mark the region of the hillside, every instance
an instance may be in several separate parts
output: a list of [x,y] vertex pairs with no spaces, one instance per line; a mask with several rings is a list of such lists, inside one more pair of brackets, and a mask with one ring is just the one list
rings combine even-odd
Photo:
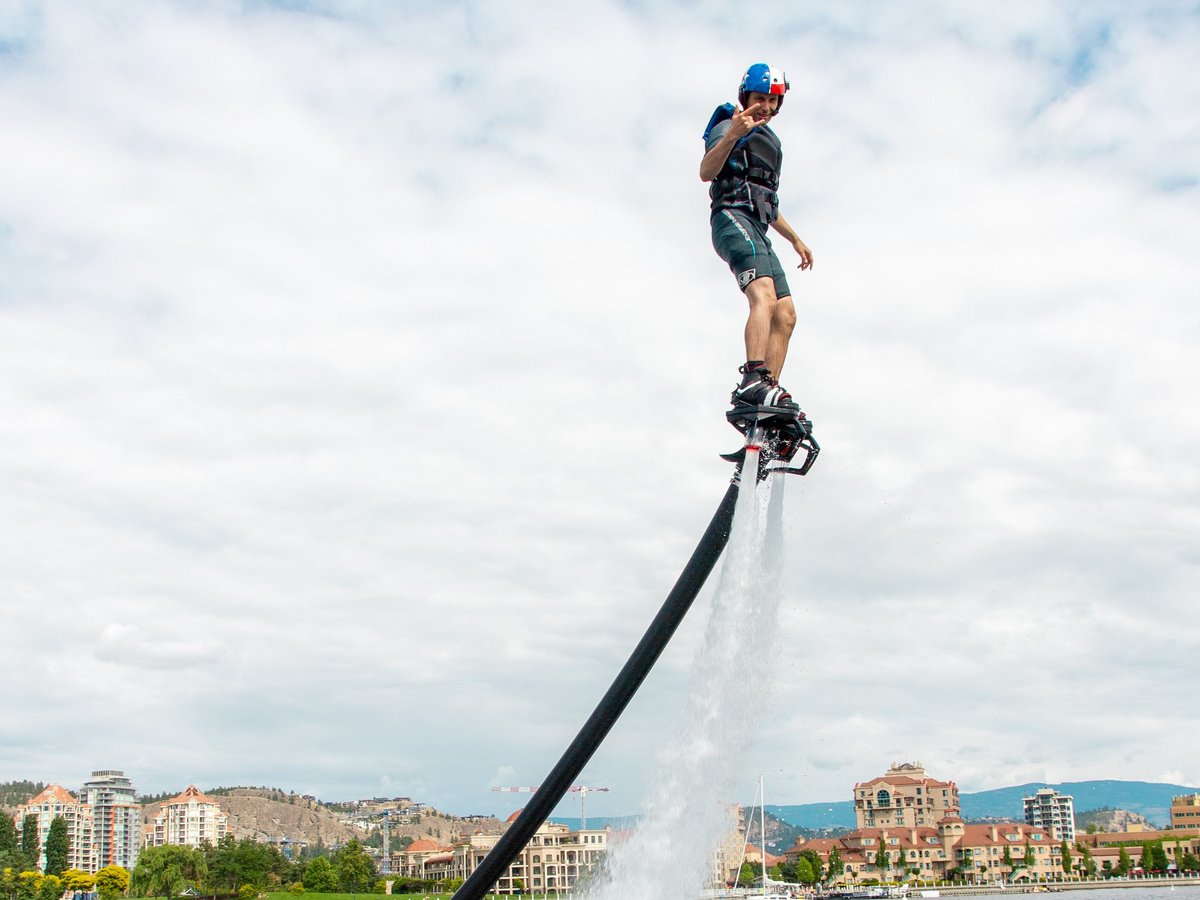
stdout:
[[1113,832],[1124,832],[1129,830],[1130,826],[1140,826],[1151,827],[1152,823],[1140,814],[1119,809],[1102,809],[1089,811],[1076,815],[1076,829],[1080,832],[1085,832],[1090,828],[1102,833]]
[[[317,801],[307,800],[297,795],[286,795],[281,792],[258,788],[234,788],[227,791],[220,789],[209,794],[229,818],[230,832],[238,839],[244,838],[301,841],[311,844],[337,845],[355,836],[363,838],[362,832],[339,821],[340,817],[327,809]],[[161,809],[162,802],[152,802],[143,807],[144,821],[152,820]]]
[[[1200,792],[1200,788],[1171,784],[1108,780],[1048,784],[1033,783],[981,792],[960,794],[962,815],[966,819],[996,818],[1020,821],[1023,817],[1023,798],[1034,794],[1037,789],[1047,786],[1074,797],[1076,814],[1103,808],[1124,810],[1141,815],[1157,826],[1169,824],[1169,810],[1172,798],[1178,795]],[[767,809],[790,824],[809,829],[851,828],[855,825],[854,809],[851,801],[778,806],[768,804]]]
[[[207,793],[229,818],[230,829],[235,838],[277,841],[283,839],[315,845],[319,842],[327,846],[338,845],[354,837],[364,841],[379,828],[377,821],[364,826],[348,823],[347,816],[318,801],[272,789],[238,787],[215,789]],[[441,843],[450,843],[467,828],[463,821],[430,809],[408,822],[393,822],[389,830],[393,846],[404,837],[432,839]],[[495,819],[472,822],[469,829],[499,831],[501,826]],[[144,805],[145,820],[153,818],[161,808],[161,801]]]

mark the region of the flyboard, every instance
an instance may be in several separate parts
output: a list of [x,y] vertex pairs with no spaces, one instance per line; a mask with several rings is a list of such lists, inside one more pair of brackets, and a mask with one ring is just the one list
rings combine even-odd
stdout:
[[[623,712],[676,631],[728,542],[740,486],[753,491],[758,483],[775,474],[806,475],[821,449],[812,435],[812,424],[797,407],[737,405],[727,413],[727,419],[746,439],[740,450],[721,457],[735,464],[735,472],[716,511],[695,550],[654,619],[610,687],[580,731],[514,822],[454,895],[453,900],[482,900],[521,852],[568,791]],[[797,466],[794,459],[804,449],[805,457]],[[745,478],[747,464],[755,477]]]

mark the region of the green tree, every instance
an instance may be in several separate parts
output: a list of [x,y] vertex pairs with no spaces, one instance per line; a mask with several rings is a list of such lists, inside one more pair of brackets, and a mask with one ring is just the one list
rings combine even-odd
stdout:
[[880,874],[881,879],[886,876],[890,861],[889,856],[881,841],[881,845],[874,856],[873,862],[874,866]]
[[1182,871],[1193,872],[1200,871],[1200,857],[1190,851],[1185,851],[1182,856],[1179,862],[1179,867]]
[[14,822],[7,814],[0,815],[0,854],[16,851],[18,848],[18,834]]
[[304,888],[308,891],[316,893],[334,893],[338,889],[337,877],[328,858],[324,857],[318,857],[309,862],[305,868],[302,882]]
[[1007,844],[1004,847],[1002,861],[1005,868],[1010,878],[1015,867],[1010,848]]
[[59,876],[66,869],[69,849],[69,839],[67,831],[67,822],[63,816],[55,816],[52,820],[47,837],[45,849],[46,862],[45,871],[47,875]]
[[1141,852],[1140,864],[1146,873],[1149,873],[1154,867],[1153,843],[1146,841],[1141,846],[1142,854]]
[[1027,839],[1025,846],[1023,861],[1023,863],[1026,869],[1033,870],[1036,864],[1036,856],[1034,851]]
[[832,881],[841,876],[845,870],[845,866],[841,856],[839,848],[835,847],[830,851],[828,859],[827,870],[827,880]]
[[39,860],[40,852],[40,843],[38,831],[38,819],[36,815],[28,814],[23,818],[21,833],[21,844],[20,849],[29,862],[31,868],[36,868]]
[[199,886],[206,873],[206,859],[200,850],[184,845],[166,845],[144,849],[140,855],[136,866],[131,874],[131,887],[134,894],[140,897],[164,897],[168,900],[172,900],[190,885]]
[[214,896],[219,892],[232,893],[238,888],[236,868],[236,859],[237,839],[228,831],[215,846],[205,843],[202,849],[206,858],[208,874],[208,882]]
[[66,891],[85,893],[91,892],[96,886],[97,875],[90,874],[77,869],[66,869],[60,876]]
[[1160,841],[1154,843],[1152,848],[1153,866],[1156,871],[1166,871],[1169,864],[1165,849]]
[[1117,874],[1124,876],[1128,875],[1131,868],[1131,861],[1126,847],[1121,846],[1119,850],[1119,855],[1116,870]]
[[100,869],[94,877],[94,887],[102,900],[113,900],[124,895],[129,888],[131,879],[130,872],[121,866],[117,865],[109,865]]
[[812,866],[808,859],[801,857],[797,860],[796,869],[796,879],[800,884],[810,885],[816,882],[816,876],[813,871]]
[[16,896],[17,900],[37,900],[38,896],[38,886],[42,878],[41,873],[34,871],[23,871],[17,876],[16,889]]
[[353,838],[334,853],[333,863],[340,889],[348,894],[367,892],[374,880],[374,866],[369,856],[357,839]]
[[1069,874],[1072,869],[1072,857],[1069,845],[1064,838],[1060,845],[1060,861],[1063,872]]
[[737,885],[743,887],[751,887],[760,879],[761,865],[749,861],[745,861],[740,868],[737,881]]
[[1090,877],[1096,875],[1096,866],[1089,847],[1081,844],[1076,846],[1081,853],[1078,869],[1080,873]]
[[59,900],[64,891],[63,884],[60,878],[56,875],[44,875],[41,879],[38,888],[38,896],[39,900]]
[[820,855],[814,850],[809,849],[800,851],[799,858],[808,860],[813,876],[813,882],[804,882],[798,878],[801,883],[815,883],[820,880],[822,872],[823,864]]
[[233,854],[233,870],[238,886],[249,884],[260,890],[267,887],[270,874],[275,866],[277,852],[271,846],[259,843],[249,838],[244,838],[236,844]]

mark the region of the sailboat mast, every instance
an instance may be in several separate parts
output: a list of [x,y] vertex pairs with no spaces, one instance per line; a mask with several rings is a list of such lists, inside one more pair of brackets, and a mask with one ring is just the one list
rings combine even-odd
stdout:
[[765,785],[763,776],[760,772],[759,786],[760,794],[760,842],[762,873],[762,879],[763,895],[766,896],[767,892],[767,864],[765,830]]

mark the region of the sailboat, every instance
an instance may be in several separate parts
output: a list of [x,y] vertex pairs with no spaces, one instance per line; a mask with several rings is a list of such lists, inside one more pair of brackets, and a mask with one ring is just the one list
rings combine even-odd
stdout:
[[788,883],[771,881],[767,873],[767,854],[765,832],[765,790],[763,777],[760,773],[756,794],[760,818],[760,849],[762,864],[762,893],[756,896],[762,900],[794,900],[796,895],[790,891],[798,889],[799,885],[792,885]]

